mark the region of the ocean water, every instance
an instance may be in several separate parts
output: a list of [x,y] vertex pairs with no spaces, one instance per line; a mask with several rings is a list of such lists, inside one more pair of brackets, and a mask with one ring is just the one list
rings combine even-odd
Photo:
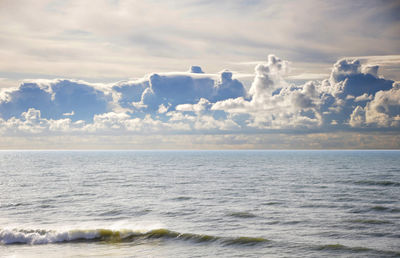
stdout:
[[245,257],[400,257],[400,151],[0,151],[0,257],[9,257]]

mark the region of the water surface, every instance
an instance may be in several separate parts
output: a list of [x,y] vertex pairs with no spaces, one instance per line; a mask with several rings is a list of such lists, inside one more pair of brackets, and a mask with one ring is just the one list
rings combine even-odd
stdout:
[[231,257],[310,257],[333,256],[370,257],[400,257],[400,151],[0,151],[0,253],[4,256],[30,257],[57,256],[61,254],[66,257],[87,256],[203,257],[208,256]]

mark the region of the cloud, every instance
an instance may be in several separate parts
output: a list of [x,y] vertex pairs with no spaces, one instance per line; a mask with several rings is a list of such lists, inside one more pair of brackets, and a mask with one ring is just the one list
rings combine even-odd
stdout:
[[365,56],[349,57],[352,59],[357,59],[363,62],[364,62],[370,66],[385,66],[396,65],[400,65],[400,55],[384,55],[380,56]]
[[379,127],[400,127],[400,83],[395,83],[393,88],[387,91],[380,91],[376,93],[372,101],[368,102],[365,108],[365,123],[370,125],[371,124],[375,125]]
[[378,73],[378,66],[361,66],[359,59],[343,59],[336,62],[334,66],[331,75],[331,84],[335,86],[337,90],[334,94],[338,95],[339,97],[351,95],[357,97],[366,94],[370,95],[375,93],[381,90],[390,90],[394,81],[382,79],[377,77]]
[[379,77],[379,67],[364,64],[356,59],[346,58],[338,60],[333,66],[329,79],[310,81],[300,85],[293,84],[285,80],[289,67],[289,62],[270,54],[266,61],[256,65],[252,84],[247,91],[239,79],[234,79],[234,73],[226,70],[216,74],[207,74],[198,66],[192,66],[188,72],[154,73],[135,80],[118,82],[113,84],[94,84],[81,81],[60,79],[54,80],[32,80],[23,82],[19,87],[3,90],[0,95],[0,134],[5,135],[42,135],[47,134],[62,135],[69,134],[73,135],[162,134],[209,134],[286,133],[295,134],[348,131],[398,131],[400,127],[400,88],[399,83]]
[[231,99],[215,103],[212,108],[214,110],[224,110],[225,112],[232,113],[248,114],[251,118],[246,120],[246,126],[257,129],[277,129],[300,128],[314,127],[319,125],[319,115],[315,107],[319,100],[319,94],[314,83],[310,82],[301,87],[296,87],[287,83],[283,78],[288,69],[288,62],[280,59],[275,56],[269,55],[267,63],[256,65],[255,72],[256,75],[249,91],[250,99],[248,100],[243,98]]
[[169,150],[174,149],[178,150],[187,149],[213,149],[217,150],[226,149],[334,149],[357,149],[361,148],[374,149],[396,149],[400,148],[400,135],[397,133],[364,132],[366,133],[350,132],[339,132],[334,134],[330,133],[315,133],[298,135],[294,134],[212,134],[203,135],[193,134],[166,135],[160,134],[140,135],[140,138],[136,135],[123,134],[115,135],[86,135],[83,137],[80,135],[69,135],[65,134],[54,137],[48,137],[48,135],[33,135],[26,137],[2,136],[0,144],[0,147],[4,149],[98,149],[165,149]]
[[160,104],[166,103],[171,105],[174,107],[179,104],[190,103],[195,103],[201,98],[205,98],[209,99],[213,95],[214,89],[214,81],[210,78],[201,76],[201,77],[188,74],[171,74],[167,75],[153,74],[149,77],[149,83],[150,87],[143,93],[141,100],[144,105],[146,105],[149,110],[157,110]]
[[[399,1],[378,1],[358,2],[341,0],[337,3],[314,1],[271,1],[267,0],[253,1],[176,1],[172,4],[157,0],[153,1],[123,0],[116,1],[98,0],[95,5],[85,1],[71,0],[67,1],[45,0],[30,1],[24,0],[3,0],[0,4],[0,42],[1,48],[0,69],[2,78],[23,71],[37,78],[60,76],[98,80],[127,78],[157,71],[176,71],[192,64],[207,64],[209,71],[216,72],[228,62],[240,62],[244,60],[259,60],[261,52],[268,49],[295,62],[317,63],[326,65],[339,56],[368,56],[374,53],[381,55],[389,55],[399,52],[399,39],[393,35],[399,35],[399,22],[396,18],[399,8]],[[318,68],[315,74],[325,72]]]
[[191,73],[205,73],[201,70],[203,69],[199,66],[191,66],[190,70],[188,71]]
[[323,79],[327,77],[327,74],[322,74],[324,73],[319,74],[311,73],[303,73],[301,74],[293,75],[286,77],[290,80],[314,80]]
[[139,102],[141,101],[141,97],[145,89],[149,87],[149,81],[147,80],[137,80],[139,81],[135,81],[121,82],[112,87],[113,91],[116,93],[116,98],[120,106],[126,108],[132,107],[132,103],[135,102]]
[[[288,63],[274,56],[269,56],[267,63],[256,66],[255,71],[256,76],[249,91],[250,99],[239,98],[222,101],[213,104],[212,110],[222,110],[231,114],[248,114],[246,126],[259,129],[286,129],[303,131],[304,129],[315,130],[345,130],[351,127],[377,127],[398,128],[397,119],[399,113],[397,101],[398,97],[395,93],[396,87],[393,81],[378,77],[378,67],[363,66],[358,59],[342,59],[335,63],[329,79],[308,82],[302,85],[297,86],[287,83],[284,78]],[[368,110],[369,119],[360,117],[364,110]],[[377,102],[382,103],[382,98],[386,100],[385,104],[374,104]],[[388,93],[392,96],[389,102]],[[371,111],[374,106],[380,107],[375,109]]]
[[23,112],[19,118],[13,117],[7,120],[0,119],[0,131],[5,135],[10,135],[14,136],[23,135],[37,135],[46,133],[47,134],[64,134],[62,133],[70,134],[75,132],[84,125],[84,121],[81,120],[74,122],[69,118],[58,119],[56,120],[50,119],[46,119],[41,117],[41,111],[33,108],[29,108],[26,112]]
[[182,104],[177,106],[176,109],[178,111],[183,111],[199,113],[206,110],[209,110],[212,104],[206,99],[202,98],[201,98],[198,103],[194,104]]
[[202,98],[213,102],[216,101],[245,96],[246,92],[244,87],[241,82],[236,79],[232,79],[232,73],[228,71],[224,71],[217,75],[204,74],[199,66],[192,66],[190,72],[172,73],[159,74],[155,73],[137,82],[120,84],[112,88],[119,93],[119,97],[118,102],[121,106],[134,109],[137,111],[154,112],[159,111],[161,106],[163,107],[161,110],[164,114],[168,110],[174,110],[177,105],[184,104],[195,104]]
[[18,117],[24,112],[31,108],[40,110],[42,118],[55,119],[63,118],[66,114],[70,116],[72,120],[85,120],[90,121],[94,115],[103,113],[110,109],[111,96],[107,92],[92,85],[78,81],[64,80],[38,80],[34,81],[28,81],[23,83],[17,88],[3,91],[0,100],[0,116],[4,119],[8,119],[12,117]]
[[[272,1],[268,0],[246,1],[219,1],[177,0],[172,4],[165,1],[98,0],[94,6],[90,1],[25,0],[2,0],[0,4],[0,121],[1,137],[25,135],[91,135],[99,138],[103,135],[155,133],[164,134],[230,134],[248,134],[345,132],[399,132],[398,90],[395,82],[400,80],[400,41],[399,1],[340,1],[336,2],[310,0],[294,1]],[[248,60],[261,60],[260,56],[267,48],[278,55],[259,62],[242,62]],[[47,78],[52,80],[31,80],[20,83],[25,78]],[[249,135],[237,141],[257,141]],[[132,77],[139,79],[109,83]],[[75,79],[52,79],[60,77]]]

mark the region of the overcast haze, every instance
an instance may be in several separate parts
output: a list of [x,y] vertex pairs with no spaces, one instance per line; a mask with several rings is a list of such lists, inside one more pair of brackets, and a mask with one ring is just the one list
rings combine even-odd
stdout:
[[108,149],[182,149],[299,148],[303,149],[336,148],[400,148],[400,1],[121,1],[5,1],[0,2],[0,149],[61,149],[101,148]]

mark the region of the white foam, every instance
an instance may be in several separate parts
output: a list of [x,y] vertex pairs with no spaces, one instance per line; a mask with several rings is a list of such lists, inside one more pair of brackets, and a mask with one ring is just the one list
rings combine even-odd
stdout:
[[34,231],[30,231],[14,230],[5,229],[0,231],[0,243],[5,244],[22,243],[35,245],[40,244],[56,243],[59,242],[70,241],[80,239],[93,239],[100,236],[99,230],[79,230],[59,232],[55,231],[42,231],[38,230]]
[[[36,245],[37,244],[43,244],[65,242],[77,240],[89,240],[101,237],[101,231],[105,230],[109,230],[113,232],[118,232],[122,234],[145,233],[155,229],[163,228],[163,224],[152,221],[133,222],[128,220],[122,220],[124,221],[110,222],[80,222],[79,226],[61,225],[54,225],[50,228],[45,226],[36,227],[32,225],[27,226],[27,225],[16,227],[9,227],[0,229],[0,244],[9,244],[20,243]],[[39,230],[30,230],[33,228],[42,228]]]
[[[165,228],[165,225],[159,222],[151,221],[146,221],[134,222],[130,220],[118,220],[120,221],[113,222],[109,224],[108,224],[106,228],[109,229],[116,231],[118,230],[129,229],[133,231],[138,232],[144,233],[152,230],[161,228]],[[93,225],[89,228],[94,228]]]

